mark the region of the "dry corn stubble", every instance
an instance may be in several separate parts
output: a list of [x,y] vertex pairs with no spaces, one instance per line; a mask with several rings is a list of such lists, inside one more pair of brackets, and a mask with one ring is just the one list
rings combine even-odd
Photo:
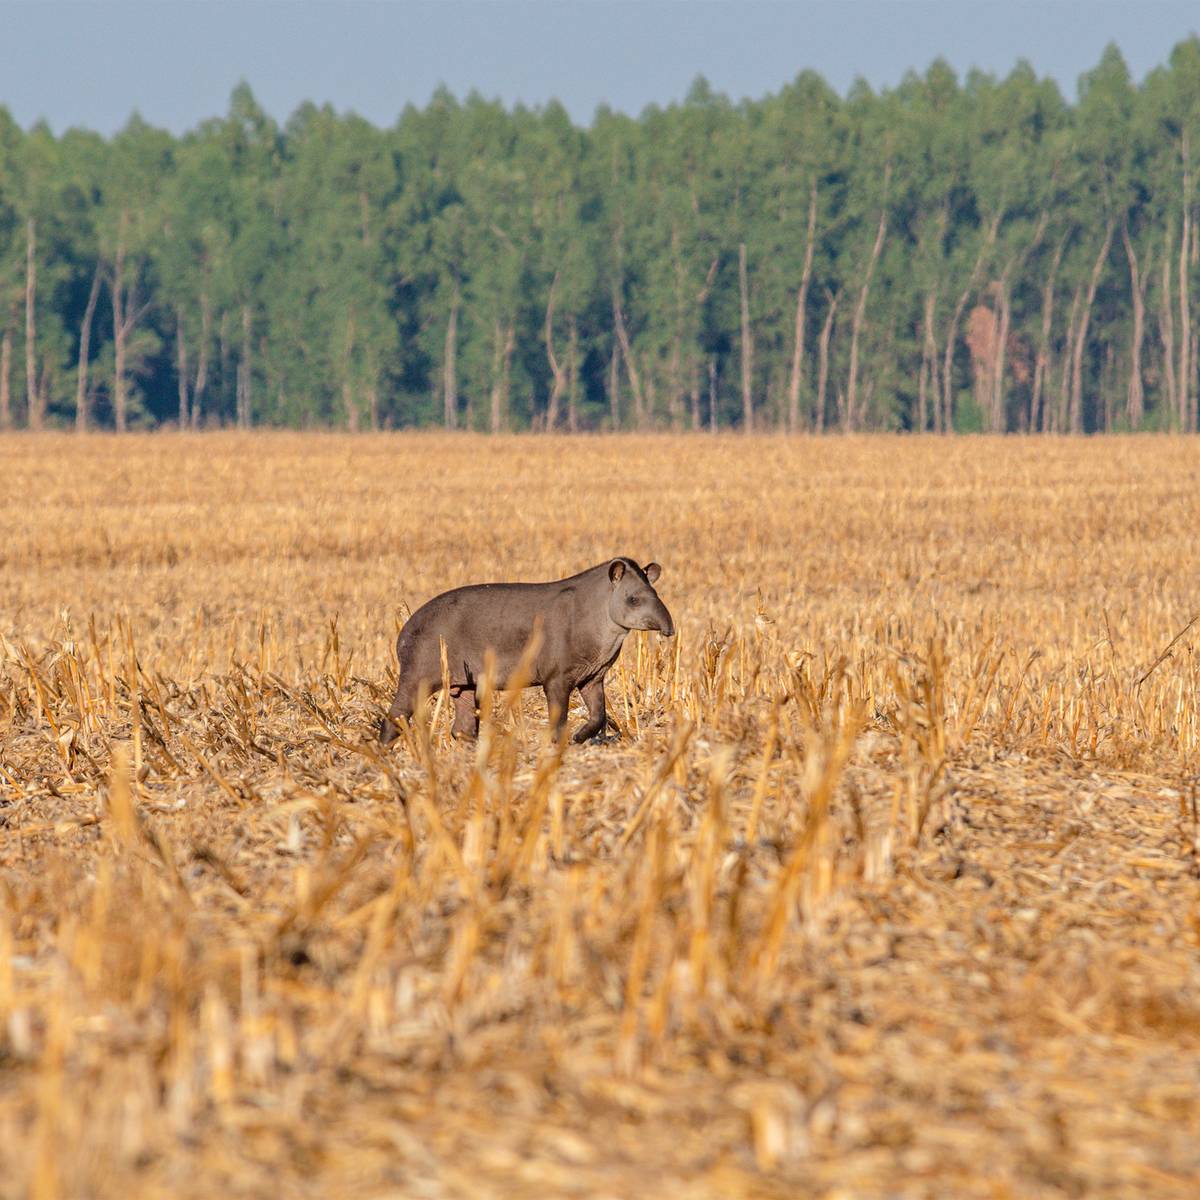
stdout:
[[[643,1195],[648,1187],[693,1196],[1194,1195],[1200,1181],[1197,747],[1194,540],[1200,446],[1184,439],[994,440],[620,437],[579,439],[258,434],[0,441],[0,1195]],[[612,748],[549,745],[540,693],[497,698],[473,748],[449,740],[447,705],[425,713],[385,756],[370,739],[394,678],[393,635],[409,610],[441,589],[486,578],[553,578],[621,553],[660,560],[678,639],[635,636],[610,678],[609,707],[627,736]]]

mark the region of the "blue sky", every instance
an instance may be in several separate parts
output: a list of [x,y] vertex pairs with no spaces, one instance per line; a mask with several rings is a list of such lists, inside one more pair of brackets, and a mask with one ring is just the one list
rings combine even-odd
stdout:
[[424,104],[440,82],[461,96],[473,88],[509,103],[561,99],[576,120],[586,123],[602,101],[627,113],[682,97],[697,73],[735,99],[774,91],[804,68],[814,68],[842,93],[860,75],[876,88],[895,84],[910,67],[922,71],[940,55],[962,73],[973,65],[1002,75],[1022,56],[1074,97],[1077,77],[1096,63],[1106,42],[1117,42],[1137,79],[1166,59],[1173,44],[1200,28],[1199,0],[1039,0],[841,0],[834,2],[752,0],[506,0],[314,0],[0,0],[0,101],[23,126],[44,117],[56,131],[79,124],[111,134],[136,109],[148,120],[178,132],[223,111],[237,81],[246,79],[265,108],[282,121],[305,99],[355,111],[380,124],[393,123],[406,103]]

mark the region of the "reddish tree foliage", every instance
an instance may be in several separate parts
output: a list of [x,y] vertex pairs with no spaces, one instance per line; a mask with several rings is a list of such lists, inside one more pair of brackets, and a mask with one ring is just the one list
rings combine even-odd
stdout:
[[970,313],[967,332],[967,342],[971,355],[973,372],[978,383],[990,379],[996,365],[999,339],[997,316],[991,308],[983,304],[978,304]]

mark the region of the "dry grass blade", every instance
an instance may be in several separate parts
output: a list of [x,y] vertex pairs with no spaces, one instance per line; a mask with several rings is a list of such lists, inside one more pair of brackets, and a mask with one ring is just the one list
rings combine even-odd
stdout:
[[1175,646],[1190,630],[1200,618],[1200,613],[1196,613],[1187,623],[1171,640],[1147,669],[1137,680],[1134,686],[1138,689],[1144,683],[1163,661],[1168,657]]

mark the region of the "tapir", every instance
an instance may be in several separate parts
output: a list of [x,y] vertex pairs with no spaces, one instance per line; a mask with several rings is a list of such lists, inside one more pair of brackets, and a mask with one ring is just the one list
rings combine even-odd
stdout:
[[399,679],[394,701],[379,728],[379,739],[386,747],[398,737],[397,720],[410,718],[423,683],[431,695],[443,686],[441,644],[445,643],[450,693],[455,703],[454,735],[472,737],[478,733],[477,686],[483,676],[488,649],[494,654],[495,686],[503,689],[539,627],[541,638],[526,685],[543,688],[554,733],[559,737],[567,722],[570,693],[577,688],[587,706],[588,720],[575,732],[573,741],[608,740],[604,681],[630,630],[652,630],[671,638],[674,634],[673,618],[654,588],[662,569],[656,561],[640,567],[631,557],[617,557],[567,578],[543,583],[489,583],[460,587],[436,596],[415,611],[397,636]]

